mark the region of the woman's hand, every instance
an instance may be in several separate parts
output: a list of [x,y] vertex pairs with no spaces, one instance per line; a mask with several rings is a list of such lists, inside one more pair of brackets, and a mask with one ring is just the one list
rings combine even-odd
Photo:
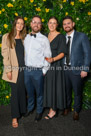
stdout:
[[64,53],[60,53],[60,54],[52,58],[49,58],[45,57],[46,61],[49,61],[47,62],[52,63],[63,58],[64,57]]
[[8,72],[7,74],[7,78],[10,80],[12,80],[12,72]]
[[45,57],[46,61],[48,61],[50,63],[54,62],[54,59],[53,58],[49,58]]

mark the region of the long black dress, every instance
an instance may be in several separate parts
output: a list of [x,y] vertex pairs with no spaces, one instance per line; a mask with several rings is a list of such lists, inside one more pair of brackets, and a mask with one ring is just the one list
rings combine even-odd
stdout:
[[[49,69],[46,75],[45,74],[44,89],[44,107],[48,107],[53,109],[54,110],[58,109],[56,108],[60,109],[64,109],[66,106],[65,91],[65,81],[64,77],[63,64],[63,59],[61,59],[52,63],[51,64],[50,71]],[[66,41],[65,37],[61,34],[59,34],[51,41],[50,45],[52,53],[52,57],[54,57],[61,53],[66,53]]]
[[22,114],[26,113],[26,95],[25,91],[24,78],[24,70],[22,70],[20,69],[24,67],[24,47],[22,43],[21,39],[15,39],[16,43],[16,44],[15,48],[18,62],[19,66],[19,71],[18,76],[17,83],[10,83],[11,87],[11,114],[12,118],[19,118]]

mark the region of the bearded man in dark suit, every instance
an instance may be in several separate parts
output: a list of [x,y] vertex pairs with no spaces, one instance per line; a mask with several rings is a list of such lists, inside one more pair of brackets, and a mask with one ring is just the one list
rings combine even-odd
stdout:
[[90,57],[91,51],[90,44],[88,38],[84,33],[78,32],[74,30],[75,23],[72,18],[71,16],[66,16],[63,20],[63,28],[66,33],[67,49],[67,54],[64,60],[64,65],[65,75],[66,85],[67,107],[64,111],[63,115],[67,115],[71,110],[72,94],[72,88],[74,91],[74,109],[73,120],[79,120],[79,113],[81,109],[82,101],[82,81],[87,75],[89,71],[89,68],[91,60],[91,55]]

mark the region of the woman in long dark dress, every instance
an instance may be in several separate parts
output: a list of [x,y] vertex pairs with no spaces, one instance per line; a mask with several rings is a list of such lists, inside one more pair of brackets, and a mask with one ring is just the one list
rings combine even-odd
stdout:
[[66,107],[65,92],[65,83],[64,79],[63,62],[63,58],[66,52],[66,43],[65,36],[64,36],[61,34],[56,30],[58,25],[58,21],[57,18],[53,17],[51,17],[48,22],[48,26],[50,33],[49,31],[48,38],[50,42],[50,45],[52,53],[52,58],[45,58],[50,64],[51,62],[51,66],[50,69],[47,73],[45,77],[44,90],[44,107],[49,107],[50,109],[48,114],[45,118],[45,119],[49,119],[55,117],[56,115],[56,110],[59,109],[64,109]]
[[2,79],[3,79],[9,82],[11,87],[11,109],[12,123],[12,127],[16,128],[17,126],[18,128],[18,118],[24,114],[26,113],[26,96],[25,92],[24,77],[24,69],[23,71],[24,63],[24,50],[23,41],[25,37],[26,33],[25,25],[24,20],[22,17],[16,17],[14,21],[13,26],[11,32],[4,35],[2,39],[2,54],[3,58],[4,70]]

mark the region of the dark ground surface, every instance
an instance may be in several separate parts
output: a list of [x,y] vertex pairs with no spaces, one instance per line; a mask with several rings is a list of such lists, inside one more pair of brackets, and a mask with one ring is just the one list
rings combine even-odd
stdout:
[[41,121],[37,123],[34,122],[35,115],[36,113],[36,109],[33,114],[28,117],[24,118],[23,116],[19,121],[19,127],[17,128],[12,128],[11,123],[12,120],[11,119],[10,105],[6,106],[0,106],[0,136],[91,136],[91,110],[82,110],[80,113],[80,120],[78,121],[73,121],[72,117],[73,115],[72,111],[68,116],[64,117],[60,114],[62,113],[60,111],[58,117],[51,120],[45,120],[44,117],[47,114],[48,110],[44,111],[43,116]]

